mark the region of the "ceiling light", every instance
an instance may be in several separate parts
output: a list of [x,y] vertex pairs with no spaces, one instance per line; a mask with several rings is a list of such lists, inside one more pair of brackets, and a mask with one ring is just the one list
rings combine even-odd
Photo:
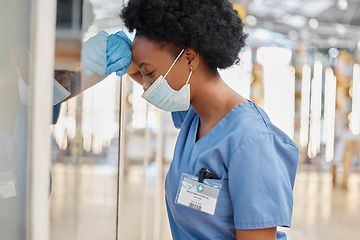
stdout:
[[281,22],[290,26],[294,27],[299,28],[303,27],[306,23],[306,18],[304,16],[300,15],[285,15],[281,17]]
[[339,54],[339,50],[336,48],[330,48],[328,51],[329,56],[332,58],[337,58]]
[[245,19],[246,24],[251,27],[254,27],[257,23],[257,19],[256,17],[252,15],[248,15]]
[[308,24],[309,22],[309,26],[313,29],[314,29],[318,28],[319,24],[318,20],[314,18],[310,18],[312,19],[309,19]]
[[346,0],[338,0],[337,5],[340,10],[346,10],[348,7],[348,1]]
[[290,30],[292,31],[289,31],[288,35],[289,37],[292,41],[296,41],[297,40],[299,36],[297,32],[294,30]]

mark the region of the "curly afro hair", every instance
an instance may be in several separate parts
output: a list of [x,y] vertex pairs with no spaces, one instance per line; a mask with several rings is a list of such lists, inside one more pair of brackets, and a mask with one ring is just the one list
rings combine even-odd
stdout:
[[[227,68],[239,62],[238,54],[245,45],[245,41],[247,36],[243,31],[243,24],[229,0],[133,0],[129,0],[128,4],[123,10],[121,16],[130,32],[136,31],[136,36],[143,36],[160,44],[169,42],[180,48],[192,48],[202,56],[210,68],[214,71]],[[174,48],[173,55],[176,56],[179,50]]]

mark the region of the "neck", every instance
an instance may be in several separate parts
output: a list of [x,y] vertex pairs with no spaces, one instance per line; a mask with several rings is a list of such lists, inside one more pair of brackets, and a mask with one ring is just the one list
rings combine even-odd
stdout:
[[204,71],[204,72],[208,74],[196,75],[194,71],[193,81],[191,82],[195,83],[189,85],[195,85],[194,94],[191,100],[191,104],[195,111],[196,111],[200,118],[201,125],[206,126],[210,129],[218,122],[224,117],[225,117],[230,110],[240,103],[247,101],[228,86],[222,79],[218,73],[214,74]]

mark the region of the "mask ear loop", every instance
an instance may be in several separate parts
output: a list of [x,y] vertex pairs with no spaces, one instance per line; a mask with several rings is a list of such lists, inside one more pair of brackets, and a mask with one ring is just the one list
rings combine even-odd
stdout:
[[16,68],[18,75],[20,79],[24,79],[22,77],[18,66],[16,66]]
[[166,78],[166,77],[172,68],[180,57],[184,51],[186,49],[182,49],[182,50],[173,63],[170,67],[166,74],[165,74],[164,78]]
[[187,80],[186,85],[188,85],[188,83],[191,77],[193,71],[191,69],[191,71]]

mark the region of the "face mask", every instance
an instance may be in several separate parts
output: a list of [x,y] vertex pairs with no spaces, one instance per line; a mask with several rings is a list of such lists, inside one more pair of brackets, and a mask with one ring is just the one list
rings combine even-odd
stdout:
[[30,95],[32,91],[32,87],[29,85],[22,79],[19,69],[17,67],[18,75],[19,75],[18,82],[19,94],[20,100],[23,105],[28,106],[30,102]]
[[[18,82],[19,90],[19,94],[21,102],[25,105],[28,106],[30,102],[30,95],[32,92],[32,86],[27,84],[22,78],[19,69],[17,69],[19,77]],[[53,80],[53,85],[54,83],[53,92],[53,105],[55,105],[61,102],[67,98],[71,93],[64,88],[59,82],[54,79]]]
[[159,108],[166,111],[185,111],[189,109],[190,103],[190,86],[188,83],[191,77],[192,71],[190,73],[186,83],[182,88],[178,91],[173,90],[168,84],[165,78],[168,74],[177,61],[184,51],[183,49],[173,63],[164,77],[162,75],[149,87],[147,91],[142,94],[142,97],[150,103]]

